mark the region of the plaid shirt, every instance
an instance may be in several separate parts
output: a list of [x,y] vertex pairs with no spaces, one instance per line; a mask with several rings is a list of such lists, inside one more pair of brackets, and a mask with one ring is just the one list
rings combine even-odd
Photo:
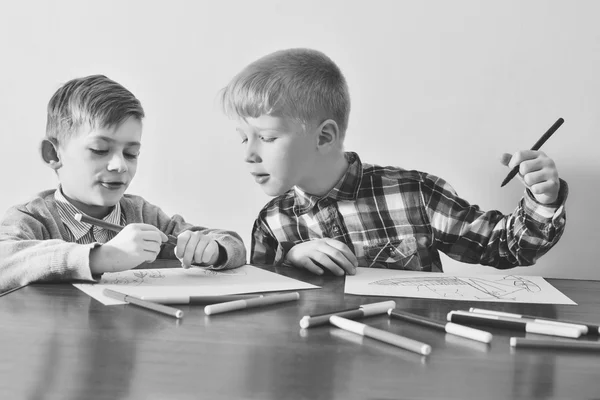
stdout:
[[504,215],[497,211],[484,212],[460,198],[449,184],[440,178],[423,172],[404,170],[400,168],[363,164],[356,153],[349,152],[345,154],[349,164],[347,172],[327,195],[321,197],[313,196],[295,188],[271,200],[261,211],[253,227],[251,251],[251,264],[281,264],[285,259],[286,253],[293,245],[314,239],[333,238],[346,244],[356,255],[359,267],[375,267],[408,270],[442,272],[442,267],[438,251],[442,251],[450,257],[463,262],[487,265],[502,269],[532,264],[555,244],[563,233],[565,224],[565,202],[568,191],[567,183],[560,180],[560,191],[557,205],[541,205],[527,190],[513,214]]

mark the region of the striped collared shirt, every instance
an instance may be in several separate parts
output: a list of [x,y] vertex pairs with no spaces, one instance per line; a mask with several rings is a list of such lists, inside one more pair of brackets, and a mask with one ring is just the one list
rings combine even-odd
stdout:
[[451,186],[441,178],[422,172],[405,170],[400,168],[363,164],[356,153],[345,154],[349,166],[345,174],[328,194],[321,197],[313,196],[295,188],[272,200],[262,209],[252,229],[251,264],[277,264],[284,261],[286,253],[293,245],[320,238],[333,238],[346,244],[355,254],[361,267],[371,267],[440,272],[442,268],[438,250],[454,259],[468,263],[475,263],[502,268],[532,264],[556,243],[564,231],[565,219],[564,203],[568,192],[567,183],[561,180],[558,205],[541,205],[527,190],[513,214],[504,215],[497,211],[484,212],[459,197]]
[[[55,192],[55,198],[59,214],[64,225],[70,236],[70,242],[82,244],[101,243],[105,243],[115,237],[117,233],[109,230],[86,223],[78,221],[73,216],[78,213],[83,213],[68,201],[62,193],[60,186]],[[120,203],[117,203],[111,212],[107,216],[103,218],[104,221],[123,226],[127,223],[121,209]]]

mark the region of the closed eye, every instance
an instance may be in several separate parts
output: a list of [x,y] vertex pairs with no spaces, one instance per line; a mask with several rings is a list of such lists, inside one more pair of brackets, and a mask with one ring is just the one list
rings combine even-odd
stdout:
[[261,140],[264,142],[269,143],[274,141],[278,138],[274,137],[261,137]]
[[91,148],[89,150],[93,153],[99,155],[104,155],[108,153],[108,150],[95,149]]
[[137,159],[139,157],[139,153],[136,154],[124,153],[125,157],[129,159]]

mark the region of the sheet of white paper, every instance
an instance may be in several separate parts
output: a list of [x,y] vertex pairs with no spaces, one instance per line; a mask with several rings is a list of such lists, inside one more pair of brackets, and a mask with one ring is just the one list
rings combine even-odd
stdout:
[[470,275],[459,276],[443,273],[403,271],[372,268],[358,268],[355,276],[346,276],[345,287],[345,293],[349,294],[392,297],[406,297],[474,301],[552,304],[561,304],[576,305],[573,301],[551,285],[544,278],[537,276],[495,275]]
[[151,296],[180,296],[185,295],[192,296],[238,294],[249,293],[307,289],[315,289],[320,287],[274,273],[249,265],[245,265],[235,269],[218,271],[196,268],[185,269],[181,268],[147,269],[130,270],[121,272],[104,274],[100,282],[96,284],[72,284],[76,287],[106,305],[125,304],[102,294],[103,289],[107,288],[138,297]]

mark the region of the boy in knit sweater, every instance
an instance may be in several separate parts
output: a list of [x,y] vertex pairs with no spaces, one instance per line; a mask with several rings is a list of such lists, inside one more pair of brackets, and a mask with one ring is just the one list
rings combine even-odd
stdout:
[[[52,96],[48,106],[46,136],[42,142],[41,152],[44,162],[57,173],[59,188],[42,192],[29,202],[10,208],[0,221],[0,291],[32,282],[55,281],[92,280],[94,275],[131,269],[145,262],[151,262],[158,258],[178,258],[185,269],[196,265],[219,269],[234,268],[242,265],[246,262],[245,246],[237,233],[191,225],[178,215],[169,217],[158,207],[149,203],[139,196],[124,194],[135,175],[141,144],[143,109],[138,99],[124,87],[104,76],[95,75],[69,81]],[[83,214],[126,227],[117,233],[79,221],[73,217],[78,213]],[[168,234],[177,236],[177,246],[166,244]]]

